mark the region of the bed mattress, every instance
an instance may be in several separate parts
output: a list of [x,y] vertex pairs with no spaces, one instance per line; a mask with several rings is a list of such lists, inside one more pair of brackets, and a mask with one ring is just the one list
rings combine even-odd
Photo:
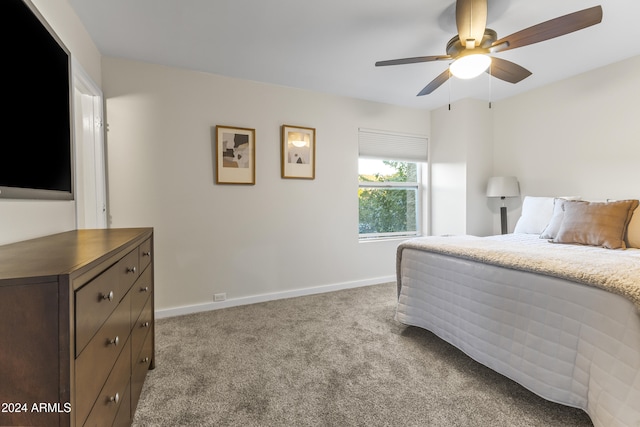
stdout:
[[400,322],[429,330],[460,349],[475,360],[512,379],[545,399],[586,410],[595,426],[627,426],[640,427],[640,315],[637,307],[630,299],[603,289],[554,276],[500,266],[413,248],[404,248],[398,264],[398,301],[396,318]]

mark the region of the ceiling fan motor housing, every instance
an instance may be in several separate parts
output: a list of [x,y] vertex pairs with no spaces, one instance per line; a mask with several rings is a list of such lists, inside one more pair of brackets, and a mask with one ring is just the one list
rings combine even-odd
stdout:
[[497,32],[491,29],[486,28],[481,42],[477,48],[471,49],[466,49],[466,42],[464,45],[460,40],[458,35],[457,35],[450,39],[447,45],[446,50],[447,54],[454,58],[458,57],[465,51],[477,51],[474,53],[488,53],[491,46],[497,39]]

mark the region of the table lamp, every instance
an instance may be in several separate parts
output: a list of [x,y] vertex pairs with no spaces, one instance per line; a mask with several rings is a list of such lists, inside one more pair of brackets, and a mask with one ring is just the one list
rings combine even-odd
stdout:
[[507,210],[504,201],[506,197],[516,197],[520,195],[520,190],[517,178],[512,176],[501,176],[499,177],[491,177],[488,182],[487,189],[487,197],[500,197],[502,201],[502,205],[500,209],[501,215],[501,230],[502,234],[507,234]]

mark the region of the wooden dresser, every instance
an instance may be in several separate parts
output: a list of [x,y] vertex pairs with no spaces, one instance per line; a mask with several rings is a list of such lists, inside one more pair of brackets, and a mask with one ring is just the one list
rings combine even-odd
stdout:
[[147,371],[154,368],[154,317],[153,230],[149,228],[81,230],[62,233],[0,247],[0,425],[81,426],[126,426],[131,424]]

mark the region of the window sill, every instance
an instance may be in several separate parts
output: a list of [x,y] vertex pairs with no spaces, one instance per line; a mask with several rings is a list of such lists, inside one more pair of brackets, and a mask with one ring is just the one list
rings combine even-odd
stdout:
[[422,235],[418,234],[416,235],[393,236],[383,237],[385,236],[375,237],[359,238],[358,241],[360,243],[379,242],[396,241],[403,241],[414,238],[418,237],[422,237]]

